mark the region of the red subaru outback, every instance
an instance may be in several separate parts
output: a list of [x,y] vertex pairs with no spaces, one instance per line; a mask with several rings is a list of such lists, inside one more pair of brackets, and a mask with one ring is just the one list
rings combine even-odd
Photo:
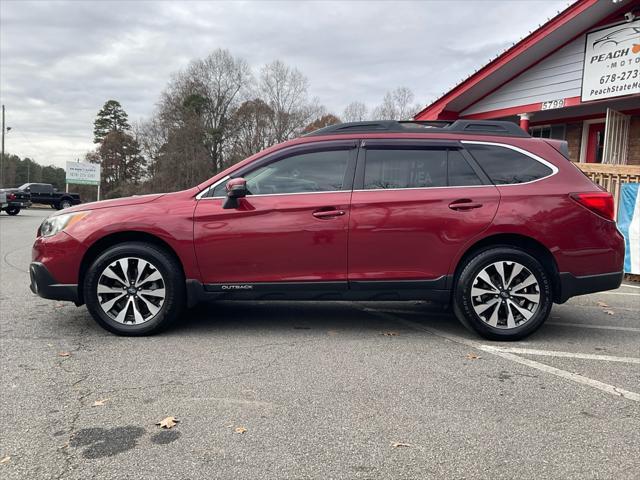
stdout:
[[452,304],[459,321],[488,339],[511,340],[527,337],[544,323],[554,302],[561,303],[573,296],[619,287],[623,274],[624,241],[613,220],[613,197],[592,183],[567,158],[566,143],[530,137],[513,123],[459,120],[452,123],[422,122],[371,122],[334,125],[258,153],[197,186],[181,192],[133,197],[76,206],[47,218],[38,230],[30,270],[32,291],[45,298],[84,303],[97,322],[112,332],[125,335],[151,335],[180,318],[184,308],[203,300],[295,300],[427,300]]

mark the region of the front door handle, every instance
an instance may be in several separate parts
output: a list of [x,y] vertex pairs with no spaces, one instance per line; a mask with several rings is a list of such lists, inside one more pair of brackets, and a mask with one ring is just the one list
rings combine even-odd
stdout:
[[345,215],[346,212],[343,210],[321,210],[319,211],[315,211],[312,215],[317,218],[322,219],[327,219]]
[[474,202],[470,199],[461,199],[453,201],[449,204],[449,208],[453,210],[459,211],[463,211],[468,210],[479,208],[483,206],[483,204]]

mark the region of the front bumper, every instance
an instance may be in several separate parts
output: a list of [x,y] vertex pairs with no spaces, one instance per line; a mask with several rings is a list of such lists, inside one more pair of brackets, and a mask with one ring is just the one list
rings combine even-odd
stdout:
[[557,303],[564,303],[570,298],[575,296],[609,290],[616,289],[621,285],[624,275],[624,271],[610,273],[584,276],[575,276],[570,273],[559,273],[560,285],[560,291],[557,299]]
[[79,304],[78,286],[75,284],[63,284],[57,283],[46,267],[41,262],[32,262],[29,269],[31,282],[30,287],[31,291],[43,298],[48,299],[67,301],[73,302]]

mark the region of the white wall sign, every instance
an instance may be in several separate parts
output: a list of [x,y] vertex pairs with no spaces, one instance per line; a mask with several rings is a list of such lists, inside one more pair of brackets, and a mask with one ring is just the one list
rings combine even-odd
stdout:
[[552,109],[563,108],[564,106],[565,100],[563,99],[557,99],[555,100],[554,100],[542,102],[541,106],[541,110],[548,110]]
[[71,184],[76,184],[99,185],[100,181],[100,165],[91,163],[67,162],[66,165],[66,183]]
[[640,19],[636,21],[618,25],[587,34],[584,64],[581,101],[588,101],[640,93]]

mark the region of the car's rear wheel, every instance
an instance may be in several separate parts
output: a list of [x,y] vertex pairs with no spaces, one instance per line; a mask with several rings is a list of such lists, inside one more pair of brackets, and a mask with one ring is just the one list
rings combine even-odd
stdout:
[[525,251],[510,247],[497,247],[482,251],[472,257],[459,275],[454,294],[454,310],[459,320],[468,328],[475,331],[485,338],[495,340],[517,340],[528,336],[540,327],[548,317],[553,303],[552,285],[548,274],[540,263]]
[[19,207],[11,206],[10,206],[6,208],[6,210],[7,214],[13,216],[17,215],[20,211],[21,210]]
[[140,242],[127,242],[110,248],[98,257],[88,269],[84,284],[84,297],[88,310],[100,325],[111,332],[122,335],[136,336],[153,334],[165,329],[178,318],[184,309],[185,299],[185,282],[181,267],[176,259],[164,250],[154,245]]

